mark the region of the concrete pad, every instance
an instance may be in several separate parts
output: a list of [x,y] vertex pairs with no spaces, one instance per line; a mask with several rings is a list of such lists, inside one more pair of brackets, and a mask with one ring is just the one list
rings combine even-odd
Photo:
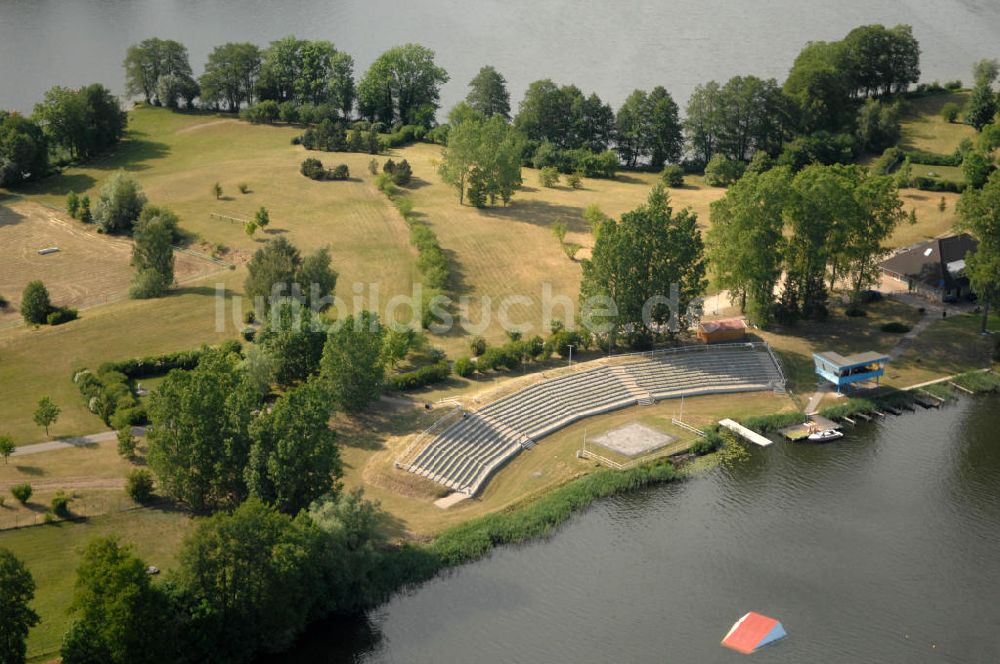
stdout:
[[461,492],[454,492],[446,496],[435,501],[434,500],[434,505],[441,509],[447,509],[470,498],[468,494]]
[[656,430],[648,426],[639,423],[633,422],[588,440],[588,443],[595,443],[617,453],[630,457],[638,456],[652,451],[675,441],[675,437]]

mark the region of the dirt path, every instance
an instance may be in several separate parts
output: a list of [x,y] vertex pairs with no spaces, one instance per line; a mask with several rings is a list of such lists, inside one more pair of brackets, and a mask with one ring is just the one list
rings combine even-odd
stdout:
[[[116,440],[117,436],[116,431],[106,431],[98,433],[79,437],[75,437],[49,441],[47,442],[17,447],[10,457],[16,457],[76,447],[84,447]],[[133,436],[145,436],[145,427],[133,427]]]

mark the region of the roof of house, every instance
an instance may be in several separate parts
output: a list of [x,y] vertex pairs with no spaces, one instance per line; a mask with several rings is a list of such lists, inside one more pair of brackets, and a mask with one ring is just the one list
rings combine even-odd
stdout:
[[814,356],[826,361],[835,366],[842,369],[851,367],[862,366],[876,362],[883,362],[888,361],[889,357],[884,354],[870,351],[844,356],[832,351],[813,354]]
[[955,279],[959,278],[965,266],[966,253],[976,250],[979,243],[969,235],[963,234],[931,240],[902,250],[892,257],[881,263],[880,267],[884,270],[918,280],[937,288],[945,286],[951,287]]
[[708,321],[701,321],[699,324],[699,331],[706,333],[711,333],[719,331],[744,331],[747,326],[745,319],[741,318],[731,318],[729,319],[724,319]]

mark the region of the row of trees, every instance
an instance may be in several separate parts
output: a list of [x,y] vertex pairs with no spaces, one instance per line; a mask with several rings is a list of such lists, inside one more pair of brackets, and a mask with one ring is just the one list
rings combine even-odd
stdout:
[[46,93],[42,102],[36,105],[32,116],[28,118],[16,113],[0,110],[0,186],[7,186],[43,177],[49,173],[49,164],[52,156],[61,161],[88,159],[107,149],[123,137],[127,122],[127,116],[116,97],[99,83],[76,89],[55,86]]
[[[728,190],[725,197],[711,204],[712,224],[707,236],[708,252],[720,287],[729,290],[738,305],[755,321],[763,325],[775,318],[788,323],[800,317],[825,318],[828,289],[845,280],[855,296],[878,280],[878,259],[885,251],[883,244],[905,217],[894,177],[872,175],[861,166],[811,165],[796,174],[784,166],[759,173],[750,171]],[[779,295],[778,283],[785,276]]]
[[182,100],[190,106],[199,97],[203,106],[235,112],[258,101],[270,101],[325,109],[324,117],[350,119],[356,109],[362,117],[390,126],[396,123],[433,126],[438,104],[440,86],[449,80],[447,73],[434,63],[434,52],[415,43],[391,48],[378,58],[355,85],[353,58],[326,40],[305,40],[289,36],[272,42],[264,49],[248,42],[228,43],[218,46],[209,54],[203,75],[194,81],[186,48],[176,41],[151,38],[130,47],[124,62],[127,89],[130,95],[142,95],[146,101],[176,108]]

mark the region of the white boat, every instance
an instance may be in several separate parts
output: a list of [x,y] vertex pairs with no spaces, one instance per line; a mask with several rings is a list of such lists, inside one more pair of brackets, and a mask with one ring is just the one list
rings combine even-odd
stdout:
[[811,433],[808,437],[808,441],[819,442],[826,442],[838,439],[844,437],[843,433],[834,429],[827,429]]

